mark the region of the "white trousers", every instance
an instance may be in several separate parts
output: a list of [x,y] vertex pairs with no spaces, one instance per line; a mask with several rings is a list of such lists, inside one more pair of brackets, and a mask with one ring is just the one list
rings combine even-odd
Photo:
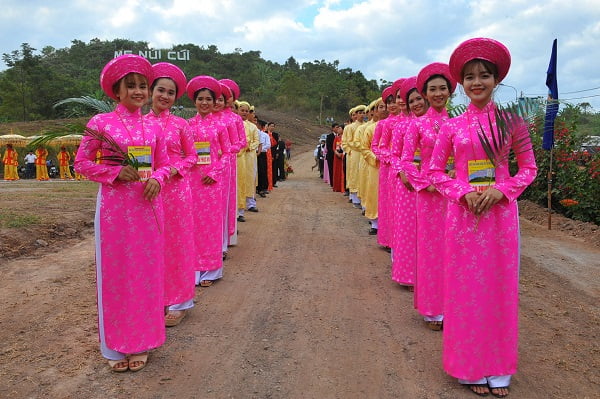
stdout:
[[168,309],[174,311],[180,311],[189,309],[194,307],[194,301],[195,300],[191,299],[189,300],[179,304],[174,304],[169,306]]
[[215,270],[207,271],[196,271],[195,274],[195,285],[199,285],[201,281],[206,280],[214,281],[215,280],[222,278],[223,274],[223,267],[220,268]]
[[485,384],[487,383],[490,388],[506,387],[510,385],[511,375],[505,375],[503,376],[491,376],[483,378],[479,380],[473,381],[458,379],[459,383],[468,385],[473,384]]

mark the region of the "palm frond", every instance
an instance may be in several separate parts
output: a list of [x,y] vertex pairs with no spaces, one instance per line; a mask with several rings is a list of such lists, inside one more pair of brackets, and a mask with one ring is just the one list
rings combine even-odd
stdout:
[[467,109],[466,105],[462,104],[459,104],[448,107],[447,111],[449,116],[452,118],[456,117],[464,113]]
[[114,109],[114,105],[112,101],[106,101],[102,100],[89,96],[83,96],[79,97],[68,98],[55,103],[53,107],[56,108],[65,105],[71,106],[76,105],[81,105],[94,111],[97,113],[106,113],[110,112]]
[[490,114],[488,114],[488,123],[491,139],[487,136],[483,125],[479,121],[478,137],[483,148],[491,163],[496,167],[509,158],[511,151],[515,154],[519,154],[531,150],[531,144],[529,128],[530,122],[539,116],[539,113],[543,111],[538,101],[533,99],[523,99],[525,100],[516,104],[512,103],[506,106],[496,105],[494,112],[495,124]]

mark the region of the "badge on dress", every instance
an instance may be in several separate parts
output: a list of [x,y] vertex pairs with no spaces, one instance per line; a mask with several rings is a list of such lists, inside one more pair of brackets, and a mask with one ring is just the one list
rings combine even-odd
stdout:
[[196,164],[202,165],[206,165],[211,164],[210,151],[210,143],[208,142],[194,142],[195,149],[198,157]]
[[141,181],[147,181],[150,177],[152,173],[152,159],[151,146],[127,146],[129,157],[135,159],[137,166],[137,171]]
[[475,188],[477,192],[482,192],[495,184],[495,169],[492,163],[489,159],[483,160],[468,160],[468,168],[469,184]]

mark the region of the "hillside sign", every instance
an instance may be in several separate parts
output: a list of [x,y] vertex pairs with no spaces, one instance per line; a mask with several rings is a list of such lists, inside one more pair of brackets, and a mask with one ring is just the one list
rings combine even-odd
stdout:
[[[171,61],[189,61],[190,57],[190,51],[185,49],[184,50],[172,51],[158,49],[156,50],[139,50],[138,55],[143,57],[149,60],[161,60],[165,59]],[[114,58],[124,54],[134,54],[133,50],[119,50],[114,52]]]

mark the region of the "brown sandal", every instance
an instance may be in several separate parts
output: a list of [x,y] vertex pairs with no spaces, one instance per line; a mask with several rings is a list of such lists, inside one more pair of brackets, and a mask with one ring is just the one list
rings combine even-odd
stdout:
[[[134,372],[138,371],[142,369],[146,366],[148,357],[148,352],[143,352],[145,353],[133,354],[135,355],[131,355],[130,354],[128,363],[129,365],[129,369]],[[136,364],[137,362],[137,365],[133,365]]]
[[186,311],[184,310],[169,310],[165,316],[165,323],[166,327],[170,327],[177,326],[184,319],[186,315]]
[[[485,384],[465,384],[466,387],[472,392],[479,396],[488,396],[490,393],[489,388],[487,383],[483,383]],[[487,392],[484,390],[487,389]],[[481,388],[482,390],[478,389]]]
[[203,287],[209,287],[213,285],[213,281],[211,280],[203,280],[200,282],[200,286]]
[[108,363],[110,367],[113,372],[124,372],[128,370],[129,366],[127,359],[122,359],[120,360],[108,360]]
[[443,322],[441,321],[425,321],[426,324],[428,328],[434,331],[441,331],[443,327]]

